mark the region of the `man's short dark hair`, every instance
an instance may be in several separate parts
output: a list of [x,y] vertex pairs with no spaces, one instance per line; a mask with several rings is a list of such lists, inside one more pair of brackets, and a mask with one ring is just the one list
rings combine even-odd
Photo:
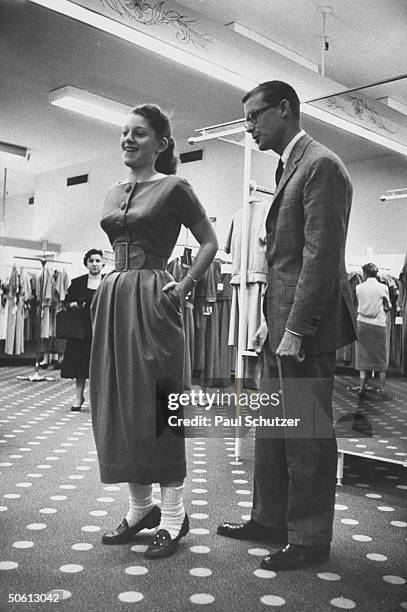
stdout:
[[300,102],[297,94],[293,87],[282,81],[275,80],[261,83],[253,89],[246,93],[242,100],[243,105],[249,98],[258,93],[262,93],[265,103],[278,105],[284,99],[288,101],[293,115],[296,119],[300,119]]
[[378,273],[378,268],[376,264],[372,263],[368,263],[364,265],[363,264],[362,269],[364,273],[367,277],[373,277],[373,278],[377,277]]

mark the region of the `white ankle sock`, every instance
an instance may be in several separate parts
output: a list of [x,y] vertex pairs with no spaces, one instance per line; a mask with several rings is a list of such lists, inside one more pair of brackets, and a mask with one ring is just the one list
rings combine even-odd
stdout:
[[133,482],[128,482],[129,490],[129,509],[125,517],[130,527],[132,527],[152,509],[155,504],[154,503],[152,495],[152,484],[145,485]]
[[168,531],[172,539],[178,536],[185,516],[185,511],[183,503],[183,495],[184,485],[176,487],[169,487],[161,486],[161,495],[162,499],[161,514],[161,520],[158,529],[164,529]]

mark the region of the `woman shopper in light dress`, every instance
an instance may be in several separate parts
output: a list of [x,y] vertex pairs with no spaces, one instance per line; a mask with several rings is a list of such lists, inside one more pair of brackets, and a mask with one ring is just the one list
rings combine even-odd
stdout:
[[388,286],[378,281],[378,267],[373,263],[369,263],[362,266],[364,282],[356,286],[356,293],[358,304],[357,323],[358,327],[358,340],[356,344],[356,368],[360,373],[360,387],[358,393],[360,398],[364,396],[366,389],[368,372],[373,371],[379,375],[379,392],[381,399],[388,400],[392,398],[385,390],[386,373],[388,366],[389,354],[387,332],[387,318],[386,313],[391,307]]

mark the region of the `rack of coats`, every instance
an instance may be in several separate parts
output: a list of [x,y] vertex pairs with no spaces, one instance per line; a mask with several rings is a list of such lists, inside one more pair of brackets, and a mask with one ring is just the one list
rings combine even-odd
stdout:
[[[186,388],[195,383],[204,386],[226,386],[230,384],[232,374],[236,372],[239,318],[241,314],[240,300],[241,294],[241,261],[243,226],[243,209],[239,209],[233,216],[225,244],[225,252],[232,255],[231,271],[225,271],[223,267],[223,259],[215,258],[209,269],[191,292],[184,305],[184,316],[186,343],[184,366]],[[263,319],[262,304],[267,282],[267,263],[265,255],[266,241],[265,221],[271,203],[252,192],[249,201],[250,206],[247,231],[248,243],[246,274],[246,285],[247,297],[246,301],[244,351],[251,351],[257,357],[253,350],[253,337]],[[184,254],[172,260],[167,268],[176,281],[180,281],[186,274],[192,263],[191,250],[185,247]]]
[[48,341],[55,337],[56,325],[56,314],[62,307],[70,281],[69,277],[65,269],[59,270],[52,270],[45,263],[39,273],[33,273],[24,268],[13,265],[9,273],[4,275],[0,282],[0,340],[4,340],[4,353],[8,355],[24,355],[28,341]]
[[[231,383],[231,376],[235,366],[235,353],[234,348],[228,345],[228,340],[232,297],[231,274],[222,272],[222,261],[215,258],[210,267],[189,294],[184,304],[185,346],[184,362],[185,382],[185,387],[191,389],[193,385],[225,387]],[[169,262],[167,269],[178,283],[186,275],[192,263],[192,259],[185,255],[177,257]]]

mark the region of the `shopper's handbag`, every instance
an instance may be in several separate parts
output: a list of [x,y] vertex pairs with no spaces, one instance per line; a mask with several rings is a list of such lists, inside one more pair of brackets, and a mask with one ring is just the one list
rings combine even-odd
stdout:
[[56,314],[56,337],[63,339],[80,339],[85,337],[85,324],[82,310],[75,308],[70,309],[64,309]]

